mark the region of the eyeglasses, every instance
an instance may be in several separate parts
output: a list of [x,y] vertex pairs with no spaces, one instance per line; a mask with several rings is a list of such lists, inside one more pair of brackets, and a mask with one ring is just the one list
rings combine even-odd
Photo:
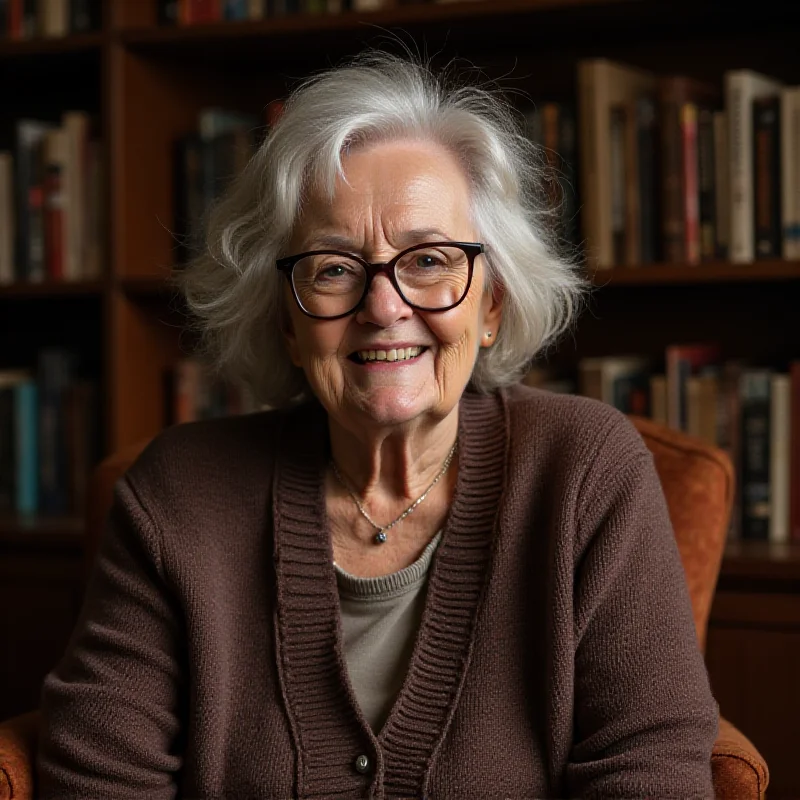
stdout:
[[319,319],[337,319],[351,314],[363,306],[374,278],[379,274],[386,275],[404,302],[415,309],[423,311],[446,311],[460,304],[468,293],[472,280],[475,257],[485,251],[482,243],[434,242],[414,246],[399,253],[387,263],[370,263],[352,254],[338,251],[312,251],[278,259],[275,266],[287,276],[299,308],[308,316]]

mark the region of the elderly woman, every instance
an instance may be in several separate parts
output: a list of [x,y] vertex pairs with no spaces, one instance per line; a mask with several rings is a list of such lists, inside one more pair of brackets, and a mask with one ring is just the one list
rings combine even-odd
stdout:
[[414,61],[371,54],[307,81],[288,101],[284,115],[210,221],[208,250],[183,277],[189,305],[203,325],[208,353],[274,410],[173,428],[158,436],[118,485],[108,528],[79,624],[63,661],[46,680],[38,770],[43,797],[118,798],[377,798],[712,797],[710,758],[719,716],[696,640],[684,575],[652,458],[626,418],[605,404],[514,386],[531,358],[568,325],[583,289],[576,270],[552,248],[549,215],[538,204],[536,154],[521,136],[509,108],[483,90],[453,85]]

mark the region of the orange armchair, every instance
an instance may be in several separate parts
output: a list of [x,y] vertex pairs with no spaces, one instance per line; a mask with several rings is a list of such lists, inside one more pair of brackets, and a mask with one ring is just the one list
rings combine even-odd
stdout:
[[[707,623],[721,563],[734,492],[734,473],[730,460],[722,451],[645,419],[632,419],[653,455],[666,497],[690,592],[699,645],[705,651]],[[720,717],[718,738],[713,750],[711,762],[716,800],[763,800],[769,780],[767,765],[752,743],[728,721]],[[0,800],[28,800],[35,797],[33,763],[39,724],[39,714],[35,711],[0,724]],[[136,458],[144,445],[137,445],[110,457],[96,469],[91,481],[87,517],[87,568],[94,557],[111,503],[114,484]]]

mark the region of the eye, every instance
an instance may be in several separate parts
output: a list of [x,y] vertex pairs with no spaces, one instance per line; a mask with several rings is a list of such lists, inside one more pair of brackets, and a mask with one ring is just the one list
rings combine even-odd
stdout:
[[318,274],[318,277],[327,278],[336,278],[344,276],[347,271],[345,266],[340,264],[334,264],[323,268]]
[[416,255],[416,266],[419,268],[428,269],[441,266],[442,260],[434,255],[427,253],[421,253]]

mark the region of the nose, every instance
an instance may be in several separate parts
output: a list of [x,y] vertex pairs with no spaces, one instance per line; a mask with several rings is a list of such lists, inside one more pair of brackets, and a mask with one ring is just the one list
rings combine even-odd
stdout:
[[386,328],[401,320],[410,318],[415,311],[403,300],[387,276],[383,274],[377,274],[373,280],[363,306],[356,315],[356,319],[360,324],[369,323]]

